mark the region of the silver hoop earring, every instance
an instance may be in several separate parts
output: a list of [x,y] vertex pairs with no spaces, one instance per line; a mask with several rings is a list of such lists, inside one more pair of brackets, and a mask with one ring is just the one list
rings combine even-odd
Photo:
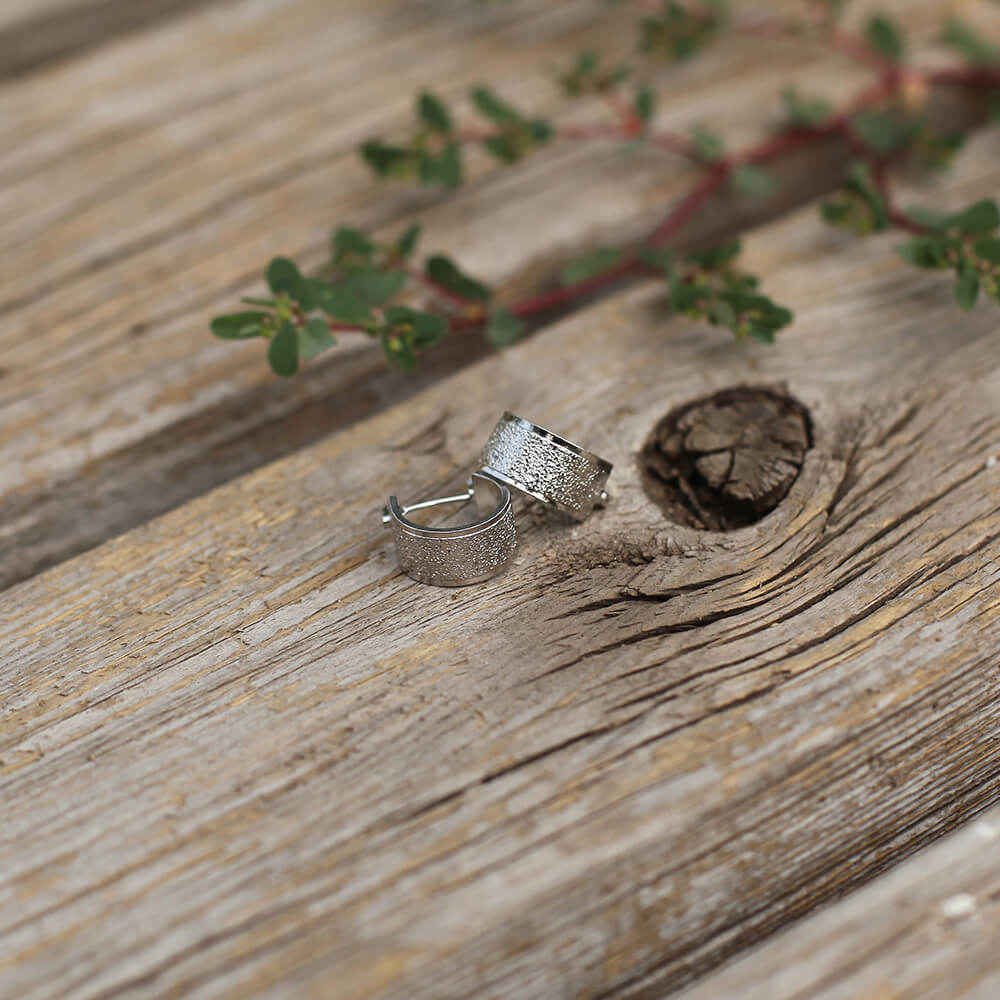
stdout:
[[[413,579],[426,584],[451,587],[478,583],[496,576],[508,566],[514,555],[517,541],[510,492],[506,486],[483,474],[474,473],[469,480],[467,494],[433,499],[402,507],[393,495],[383,512],[383,522],[392,528],[400,568]],[[470,523],[459,528],[437,528],[420,525],[409,519],[409,513],[445,504],[472,502],[486,512]]]
[[500,419],[489,437],[481,458],[482,472],[521,492],[579,520],[585,519],[595,507],[608,499],[604,488],[613,467],[609,462],[536,424],[506,411]]

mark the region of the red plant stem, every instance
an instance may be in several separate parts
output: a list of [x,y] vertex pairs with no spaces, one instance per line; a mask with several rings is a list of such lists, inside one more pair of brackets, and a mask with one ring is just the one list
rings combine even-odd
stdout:
[[[799,148],[804,148],[821,138],[840,134],[849,142],[852,134],[850,119],[860,110],[877,105],[898,92],[899,76],[895,67],[887,67],[882,63],[883,73],[877,81],[862,91],[845,109],[822,124],[810,128],[796,127],[788,129],[740,152],[733,154],[713,165],[694,188],[674,206],[647,238],[646,245],[662,246],[672,238],[727,181],[733,168],[742,163],[764,163]],[[510,311],[523,318],[542,313],[607,287],[629,275],[646,271],[637,255],[629,254],[613,266],[580,282],[533,296],[510,307]],[[921,231],[917,223],[890,206],[890,217],[896,225],[913,232]],[[1000,70],[986,72],[974,70],[967,74],[979,83],[986,76],[1000,87]],[[923,71],[923,78],[955,80],[955,75],[945,71]],[[463,328],[481,325],[479,320],[460,319],[457,324]],[[956,82],[968,82],[961,75]]]
[[925,235],[928,231],[927,227],[920,224],[898,209],[894,202],[889,175],[889,163],[884,159],[879,160],[869,157],[867,160],[875,187],[881,196],[885,205],[887,215],[891,223],[896,227],[917,235]]
[[[817,126],[789,128],[757,144],[712,164],[697,185],[679,201],[647,237],[645,245],[658,247],[668,242],[727,181],[734,167],[744,163],[764,163],[793,150],[805,147],[825,137],[840,135],[862,154],[871,167],[877,188],[884,199],[890,221],[899,228],[918,235],[927,230],[893,205],[886,161],[873,156],[852,130],[851,119],[860,111],[880,104],[898,94],[904,72],[871,50],[861,39],[831,31],[827,37],[839,48],[857,59],[882,70],[878,80],[860,92],[842,111]],[[611,267],[574,284],[534,295],[508,307],[512,313],[524,319],[542,313],[603,289],[628,276],[648,272],[637,253],[629,253]],[[1000,88],[1000,67],[946,67],[922,69],[906,68],[905,79],[930,84],[951,84],[968,88]],[[577,140],[633,137],[632,125],[624,121],[618,125],[565,125],[556,130],[556,137]],[[648,135],[650,143],[701,162],[694,147],[684,136],[661,132]],[[413,271],[413,277],[453,304],[466,308],[472,304],[437,284],[422,273]],[[484,317],[451,316],[452,331],[477,328],[483,325]],[[481,142],[496,132],[464,130],[456,135],[460,142]],[[358,328],[331,322],[330,330],[366,332]],[[768,35],[778,32],[774,26],[767,27]],[[754,33],[763,33],[763,26],[758,24]]]
[[[816,18],[815,22],[821,33],[820,39],[861,65],[881,70],[893,65],[890,61],[869,46],[865,40],[855,35],[837,30],[829,23]],[[764,18],[753,21],[736,21],[729,28],[735,32],[769,38],[801,40],[808,37],[803,30],[803,26],[797,23],[776,18]]]
[[643,123],[636,112],[617,90],[610,88],[605,88],[599,92],[619,122],[624,133],[629,136],[635,136],[642,131]]
[[627,275],[641,271],[641,263],[635,255],[630,254],[611,267],[597,274],[576,283],[533,296],[510,307],[510,311],[522,318],[535,314],[544,312],[594,291],[599,290]]

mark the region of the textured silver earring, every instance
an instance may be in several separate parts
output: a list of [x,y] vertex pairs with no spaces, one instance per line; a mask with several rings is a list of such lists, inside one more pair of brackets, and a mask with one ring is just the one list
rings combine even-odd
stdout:
[[[392,495],[383,513],[383,522],[392,529],[400,568],[413,579],[426,584],[453,587],[481,582],[499,574],[508,566],[516,549],[517,539],[509,489],[503,484],[482,473],[474,473],[469,480],[466,494],[429,500],[402,507]],[[411,512],[446,504],[477,503],[478,517],[459,528],[439,528],[423,526],[409,518]]]
[[606,501],[605,486],[613,467],[609,462],[536,424],[506,411],[497,423],[486,444],[481,457],[482,472],[553,508],[580,520],[586,519],[595,507]]

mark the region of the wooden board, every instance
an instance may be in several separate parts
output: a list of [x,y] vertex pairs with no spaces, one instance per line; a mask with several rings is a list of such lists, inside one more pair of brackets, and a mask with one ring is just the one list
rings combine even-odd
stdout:
[[790,1000],[803,997],[818,1000],[989,1000],[1000,995],[1000,967],[995,946],[1000,933],[1000,811],[995,810],[852,896],[789,930],[736,964],[681,995],[684,1000],[715,1000],[727,996],[746,1000]]
[[[855,244],[816,227],[811,210],[752,237],[749,253],[800,317],[776,348],[745,347],[663,312],[656,289],[643,287],[591,308],[387,411],[194,501],[0,596],[0,798],[6,806],[0,861],[0,978],[17,997],[147,995],[380,997],[659,996],[816,905],[852,888],[998,799],[996,670],[1000,662],[1000,370],[994,309],[957,314],[948,284],[906,267],[891,254],[892,236]],[[425,497],[461,483],[495,417],[507,407],[548,425],[614,461],[611,505],[580,527],[525,511],[516,568],[493,582],[452,592],[419,586],[398,573],[377,513],[388,492]],[[725,536],[668,524],[643,491],[634,456],[665,411],[714,390],[745,383],[786,386],[811,411],[816,442],[790,495],[765,521]],[[998,138],[989,135],[968,162],[995,162]]]
[[99,47],[117,36],[142,29],[150,29],[165,19],[204,4],[210,0],[129,0],[128,4],[114,0],[5,0],[0,13],[0,80],[31,72],[38,72],[55,60],[62,59]]
[[[259,286],[269,256],[288,252],[310,267],[322,261],[328,228],[345,220],[391,234],[417,216],[425,220],[427,250],[447,250],[506,294],[545,282],[558,260],[602,241],[634,238],[688,188],[693,176],[684,162],[648,151],[625,153],[614,144],[553,147],[516,171],[501,170],[473,157],[471,186],[456,197],[376,185],[357,161],[356,145],[371,134],[406,129],[413,95],[425,85],[458,98],[470,84],[487,78],[509,98],[561,120],[607,120],[601,107],[566,105],[546,74],[568,54],[599,41],[626,44],[626,19],[602,15],[593,0],[548,4],[447,5],[352,1],[331,6],[321,0],[242,0],[207,6],[0,89],[0,109],[9,141],[0,153],[0,242],[6,262],[0,285],[0,583],[16,581],[381,408],[485,353],[476,337],[445,347],[417,380],[394,375],[367,341],[324,359],[292,385],[270,376],[258,343],[237,347],[212,340],[207,320]],[[771,127],[785,82],[804,79],[810,91],[844,96],[864,79],[840,57],[806,45],[736,37],[665,77],[659,122],[683,131],[699,121],[718,129],[737,147]],[[846,150],[836,145],[782,167],[782,196],[768,204],[718,203],[681,237],[684,244],[737,228],[831,187],[846,159]],[[946,5],[940,0],[896,0],[916,38],[932,34]]]

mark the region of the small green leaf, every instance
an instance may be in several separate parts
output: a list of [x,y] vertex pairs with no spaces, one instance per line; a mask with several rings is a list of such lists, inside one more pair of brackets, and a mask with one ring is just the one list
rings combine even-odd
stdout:
[[266,277],[269,286],[275,294],[285,294],[307,312],[315,307],[315,297],[311,281],[302,276],[294,262],[287,258],[279,257],[273,259],[269,264]]
[[714,37],[725,22],[727,5],[719,0],[688,6],[674,0],[664,0],[659,13],[641,18],[638,23],[638,49],[642,54],[658,57],[668,61],[682,61],[688,59],[700,50]]
[[950,216],[944,213],[918,205],[907,207],[904,213],[910,220],[927,229],[944,232],[947,228]]
[[452,142],[436,153],[424,152],[419,156],[419,177],[421,182],[425,184],[439,184],[443,187],[450,189],[458,188],[462,181],[462,167],[460,146],[456,143]]
[[527,127],[527,133],[530,138],[533,145],[541,144],[550,140],[554,133],[553,127],[548,121],[540,119],[535,119],[530,122]]
[[270,261],[266,274],[266,279],[271,290],[276,294],[284,293],[294,297],[293,293],[298,290],[302,277],[296,265],[289,258],[277,257]]
[[709,303],[706,312],[707,317],[715,325],[720,325],[735,331],[738,325],[737,315],[732,305],[724,299],[719,298]]
[[830,199],[821,203],[820,209],[822,218],[830,224],[839,226],[846,224],[851,213],[851,208],[850,204],[843,200]]
[[503,348],[512,344],[522,337],[525,329],[525,323],[507,309],[499,307],[490,311],[486,332],[487,338],[495,347]]
[[406,275],[403,271],[368,268],[349,272],[337,281],[336,285],[340,289],[349,291],[369,306],[378,306],[385,303],[400,291],[406,282]]
[[746,325],[746,334],[753,339],[766,344],[775,344],[775,328],[759,322],[751,320]]
[[719,271],[731,264],[741,251],[742,247],[740,240],[734,240],[706,250],[690,253],[686,259],[703,271]]
[[576,284],[614,267],[622,260],[622,252],[614,248],[597,248],[570,261],[562,268],[560,276],[563,284],[568,285]]
[[298,332],[298,354],[304,360],[310,360],[337,342],[325,321],[318,317],[313,317],[306,322]]
[[973,245],[973,252],[977,258],[991,265],[1000,265],[1000,239],[994,238],[975,241]]
[[673,280],[670,287],[669,299],[672,308],[679,313],[685,313],[697,310],[699,300],[701,296],[701,291],[691,283],[683,280]]
[[500,98],[491,88],[484,86],[474,88],[471,95],[473,102],[481,114],[499,125],[520,124],[525,121],[524,117],[510,105]]
[[332,284],[315,280],[314,285],[314,295],[316,306],[337,322],[366,328],[375,320],[368,300],[361,295],[356,287],[352,287],[350,280]]
[[396,335],[405,338],[413,346],[421,348],[432,346],[438,343],[447,335],[449,327],[447,318],[443,315],[424,312],[404,306],[391,306],[384,311],[386,327]]
[[246,339],[263,335],[263,324],[272,318],[270,313],[255,311],[247,311],[238,313],[218,316],[212,319],[211,324],[212,333],[217,337],[223,339]]
[[488,137],[483,140],[483,145],[486,150],[497,159],[506,164],[516,163],[520,158],[521,153],[517,145],[507,134]]
[[1000,63],[1000,49],[985,38],[967,23],[956,16],[951,16],[946,21],[941,34],[941,41],[957,50],[972,65],[989,66]]
[[936,130],[925,121],[916,124],[910,135],[909,140],[912,146],[912,156],[914,164],[926,171],[932,172],[947,169],[952,163],[956,154],[964,144],[966,136],[958,131],[947,133]]
[[286,321],[281,325],[269,344],[268,360],[273,371],[284,378],[294,375],[298,368],[299,353],[298,340],[298,331],[293,323]]
[[404,306],[391,306],[385,310],[384,317],[385,321],[380,336],[383,349],[390,362],[404,370],[413,371],[416,366],[416,350],[432,346],[445,337],[449,328],[448,320],[444,316],[424,312]]
[[948,217],[944,228],[953,229],[964,235],[977,236],[987,235],[995,231],[1000,225],[1000,212],[995,201],[991,199],[984,199],[969,206],[965,209]]
[[851,127],[854,132],[871,151],[881,156],[887,156],[898,151],[911,141],[916,131],[916,123],[902,115],[891,111],[864,110],[855,114],[851,120]]
[[462,272],[450,258],[442,255],[434,255],[426,262],[426,274],[432,281],[463,299],[472,302],[485,303],[489,301],[492,295],[490,288]]
[[451,117],[444,103],[432,93],[425,92],[419,95],[417,102],[418,115],[425,125],[433,131],[441,133],[450,133],[453,127]]
[[794,317],[791,311],[777,304],[767,296],[758,294],[747,294],[738,296],[724,296],[731,304],[735,303],[741,315],[741,326],[751,338],[766,343],[773,343],[775,333],[792,322]]
[[386,326],[380,333],[380,340],[386,358],[394,365],[404,371],[411,372],[416,370],[417,362],[413,346],[409,339],[394,332]]
[[832,109],[830,103],[820,98],[808,98],[801,95],[792,87],[786,87],[782,93],[786,119],[792,126],[812,127],[820,124],[830,116]]
[[895,251],[902,259],[915,266],[924,269],[941,269],[951,266],[948,256],[948,251],[954,241],[936,237],[919,237],[895,247]]
[[755,198],[767,198],[773,195],[777,189],[777,183],[772,174],[768,171],[756,165],[748,163],[744,163],[736,166],[730,174],[730,182],[734,190],[741,194]]
[[403,177],[412,173],[416,166],[417,161],[413,152],[406,148],[387,144],[377,140],[371,140],[361,145],[360,152],[363,159],[378,176],[383,178],[396,177]]
[[261,306],[272,310],[276,307],[277,303],[275,299],[268,299],[256,297],[244,296],[239,300],[243,303],[256,306]]
[[637,117],[644,125],[648,125],[652,120],[655,114],[656,102],[655,96],[651,89],[646,86],[642,86],[636,92],[633,103],[633,110]]
[[338,266],[357,266],[370,264],[376,250],[376,246],[362,231],[352,227],[342,226],[336,229],[331,238],[332,259],[334,264]]
[[884,15],[876,14],[868,20],[865,30],[865,39],[871,48],[886,58],[894,62],[898,62],[903,58],[905,47],[903,35],[894,21]]
[[980,285],[979,277],[973,266],[964,260],[959,267],[954,287],[954,298],[960,308],[967,311],[973,308],[977,299]]
[[598,55],[590,49],[577,54],[572,68],[558,77],[564,91],[568,96],[575,97],[592,92],[596,87],[596,81],[598,62]]
[[724,145],[720,136],[703,126],[697,125],[691,131],[691,139],[698,157],[704,162],[709,164],[717,162],[722,156],[724,152]]
[[405,259],[410,257],[415,250],[418,243],[422,228],[421,223],[412,223],[402,234],[396,244],[395,250],[398,256]]

